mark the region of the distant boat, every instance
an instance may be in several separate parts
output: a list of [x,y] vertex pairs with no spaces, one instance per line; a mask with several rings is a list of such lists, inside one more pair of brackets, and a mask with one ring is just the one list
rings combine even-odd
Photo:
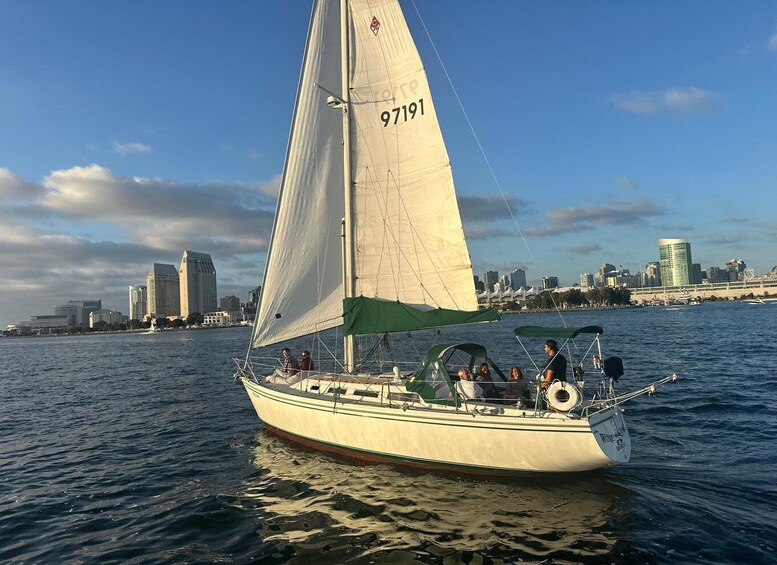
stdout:
[[[415,371],[403,374],[397,366],[388,372],[366,373],[366,355],[360,360],[354,337],[498,320],[495,310],[478,310],[470,260],[460,218],[448,154],[441,133],[424,68],[397,1],[319,0],[314,4],[278,204],[253,332],[246,360],[239,360],[235,379],[243,385],[265,429],[303,444],[366,460],[489,475],[523,472],[578,472],[628,462],[632,448],[621,404],[676,378],[673,374],[641,390],[618,396],[613,386],[623,371],[619,357],[601,360],[600,327],[566,328],[520,327],[514,336],[565,340],[567,357],[574,366],[574,382],[553,381],[545,392],[530,399],[505,399],[507,379],[482,346],[472,342],[440,344],[430,349]],[[339,328],[344,338],[342,371],[328,372],[265,370],[251,355],[253,350],[332,328]],[[472,372],[484,363],[492,376],[481,391],[458,380],[458,370],[465,368]],[[582,334],[593,335],[592,358],[572,360],[572,340]],[[584,395],[583,362],[587,361],[591,379]],[[544,367],[545,357],[533,366]]]
[[756,297],[756,298],[751,300],[747,300],[747,303],[750,304],[756,305],[763,304],[777,304],[777,298],[765,298]]

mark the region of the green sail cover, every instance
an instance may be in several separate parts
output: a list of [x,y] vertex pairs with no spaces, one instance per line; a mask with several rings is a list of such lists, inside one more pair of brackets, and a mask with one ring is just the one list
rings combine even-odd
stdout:
[[390,301],[361,297],[343,299],[344,322],[343,329],[344,335],[358,335],[374,333],[408,331],[443,326],[496,321],[500,320],[501,316],[493,309],[474,311],[462,311],[438,308],[439,309],[424,310],[396,301]]
[[514,335],[522,337],[534,337],[563,338],[572,339],[578,335],[583,333],[592,334],[603,334],[603,329],[599,326],[590,326],[574,328],[572,327],[552,327],[530,326],[522,326],[514,329]]

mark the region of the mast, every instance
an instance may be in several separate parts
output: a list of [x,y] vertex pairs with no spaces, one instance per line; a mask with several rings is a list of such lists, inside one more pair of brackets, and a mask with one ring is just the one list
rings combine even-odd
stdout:
[[[349,60],[348,0],[341,0],[341,92],[343,111],[343,173],[345,197],[344,222],[343,237],[344,237],[343,254],[344,283],[343,288],[345,298],[353,297],[355,293],[355,280],[353,222],[353,190],[351,176],[350,136],[350,93]],[[346,371],[351,372],[355,371],[355,339],[353,335],[344,337],[344,365]]]

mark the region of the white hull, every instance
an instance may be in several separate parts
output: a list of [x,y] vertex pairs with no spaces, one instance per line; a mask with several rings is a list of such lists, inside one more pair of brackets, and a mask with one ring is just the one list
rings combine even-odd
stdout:
[[489,404],[477,404],[478,413],[472,414],[473,403],[467,410],[451,406],[409,405],[394,402],[392,406],[380,405],[379,401],[335,399],[330,395],[302,391],[287,387],[255,382],[241,378],[259,418],[271,429],[298,441],[326,450],[341,452],[364,459],[435,468],[445,468],[469,473],[498,474],[545,472],[580,472],[628,462],[631,450],[629,434],[620,408],[616,406],[587,418],[559,413],[541,411]]

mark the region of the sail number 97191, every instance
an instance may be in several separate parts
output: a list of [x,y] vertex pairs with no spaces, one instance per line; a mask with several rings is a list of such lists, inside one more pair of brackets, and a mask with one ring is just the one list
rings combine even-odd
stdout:
[[405,122],[413,119],[418,115],[424,115],[424,102],[422,98],[415,102],[382,112],[380,118],[385,128],[390,124],[396,125],[400,120]]

